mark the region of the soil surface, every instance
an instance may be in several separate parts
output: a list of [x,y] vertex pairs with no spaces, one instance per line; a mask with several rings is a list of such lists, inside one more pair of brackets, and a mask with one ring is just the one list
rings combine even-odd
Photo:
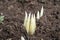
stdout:
[[[22,40],[20,39],[22,35],[23,37],[24,35],[25,40],[60,40],[60,0],[0,0],[0,15],[6,16],[5,17],[3,23],[4,24],[0,23],[0,40]],[[23,26],[25,14],[24,12],[27,11],[29,13],[30,12],[35,14],[36,15],[38,10],[39,11],[40,11],[42,6],[44,7],[44,15],[39,19],[41,20],[38,20],[36,25],[37,25],[36,31],[35,31],[34,35],[30,36],[28,36]]]

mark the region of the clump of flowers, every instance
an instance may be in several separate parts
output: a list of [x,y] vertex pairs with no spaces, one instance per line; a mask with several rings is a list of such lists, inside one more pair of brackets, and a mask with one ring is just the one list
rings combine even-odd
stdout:
[[24,25],[28,34],[33,34],[35,32],[36,26],[35,14],[30,15],[32,14],[30,12],[28,16],[27,17],[27,12],[25,12],[26,17],[25,15]]
[[[30,14],[28,16],[26,10],[25,12],[25,17],[24,22],[24,26],[28,34],[33,35],[35,33],[36,27],[36,19],[35,14],[28,13]],[[37,20],[41,18],[40,17],[44,16],[43,15],[43,7],[42,5],[41,12],[38,11],[37,14]]]

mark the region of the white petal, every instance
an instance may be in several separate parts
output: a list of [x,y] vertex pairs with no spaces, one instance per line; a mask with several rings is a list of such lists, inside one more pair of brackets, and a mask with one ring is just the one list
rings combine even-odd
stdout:
[[27,33],[29,33],[29,31],[30,21],[31,13],[29,13],[29,15],[27,19],[26,28]]
[[37,14],[37,18],[38,20],[40,18],[39,14],[40,15],[38,10]]
[[25,40],[23,36],[21,36],[21,40]]
[[27,20],[27,12],[25,10],[25,14],[24,25],[25,27]]
[[43,15],[43,10],[44,12],[43,7],[42,5],[40,16],[41,18]]
[[30,29],[30,34],[33,35],[35,31],[36,26],[35,21],[35,15],[32,14],[31,20]]

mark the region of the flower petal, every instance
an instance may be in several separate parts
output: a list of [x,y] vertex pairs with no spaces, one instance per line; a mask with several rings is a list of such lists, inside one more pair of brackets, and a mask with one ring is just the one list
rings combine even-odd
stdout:
[[43,7],[42,5],[40,16],[41,18],[43,15],[43,10],[44,12]]

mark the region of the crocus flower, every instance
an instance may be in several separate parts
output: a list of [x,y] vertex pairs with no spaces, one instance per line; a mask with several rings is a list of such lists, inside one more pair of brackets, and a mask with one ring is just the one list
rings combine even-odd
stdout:
[[32,34],[30,35],[34,34],[36,26],[36,20],[35,22],[36,18],[35,20],[35,15],[32,14],[32,16],[30,12],[28,16],[27,16],[26,12],[25,14],[24,26],[28,34]]

